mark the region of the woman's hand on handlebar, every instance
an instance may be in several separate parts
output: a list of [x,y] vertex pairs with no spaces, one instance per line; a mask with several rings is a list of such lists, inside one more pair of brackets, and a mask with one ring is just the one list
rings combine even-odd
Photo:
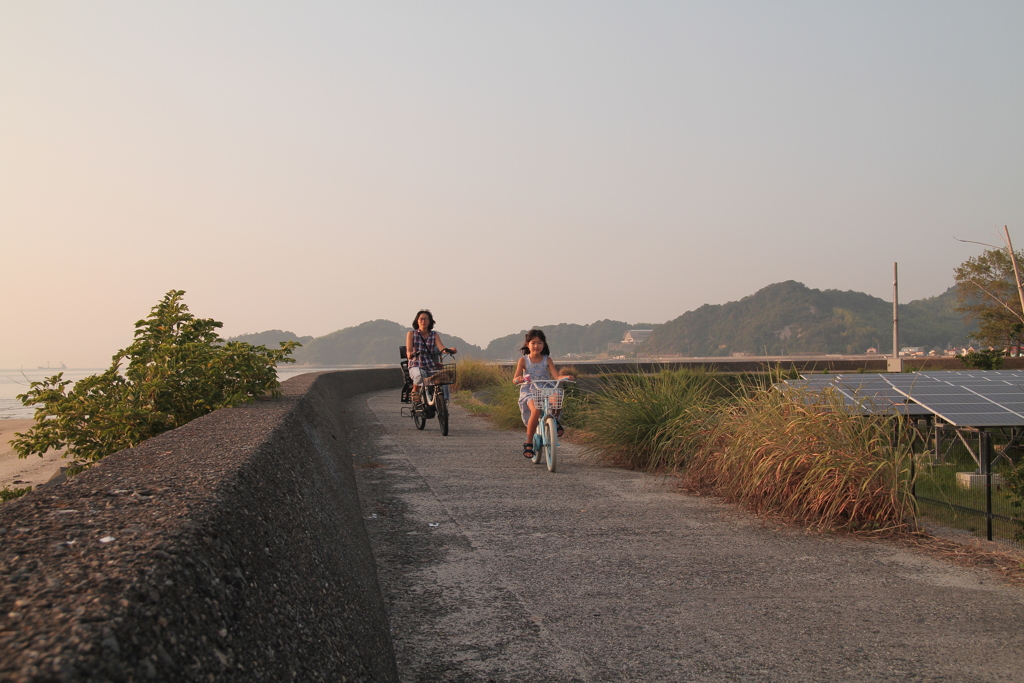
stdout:
[[456,348],[452,347],[451,348],[447,348],[443,349],[443,352],[451,355],[454,356],[457,352]]

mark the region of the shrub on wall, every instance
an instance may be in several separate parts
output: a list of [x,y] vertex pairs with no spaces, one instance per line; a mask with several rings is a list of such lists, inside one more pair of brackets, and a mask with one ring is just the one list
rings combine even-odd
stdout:
[[196,318],[182,301],[184,290],[171,290],[151,311],[148,317],[137,322],[134,343],[114,355],[110,368],[103,373],[87,377],[72,385],[59,374],[31,384],[29,391],[17,397],[25,406],[35,406],[36,425],[10,442],[20,457],[66,447],[72,462],[69,472],[78,472],[111,453],[137,445],[145,439],[174,428],[221,407],[238,405],[267,394],[278,395],[276,363],[293,362],[289,357],[298,342],[282,342],[277,350],[241,342],[224,342],[215,332],[223,323],[210,319]]

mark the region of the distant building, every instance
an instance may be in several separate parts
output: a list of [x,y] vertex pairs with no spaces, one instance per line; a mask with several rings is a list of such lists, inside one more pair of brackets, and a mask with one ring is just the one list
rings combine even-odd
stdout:
[[907,357],[923,356],[925,355],[925,351],[923,347],[904,347],[900,349],[899,355]]
[[609,353],[616,352],[635,352],[638,346],[652,334],[653,330],[649,329],[635,329],[627,330],[624,334],[623,341],[616,343],[608,343],[607,348]]
[[653,330],[649,329],[636,329],[632,330],[627,330],[624,335],[622,343],[627,344],[638,344],[643,342],[652,334]]

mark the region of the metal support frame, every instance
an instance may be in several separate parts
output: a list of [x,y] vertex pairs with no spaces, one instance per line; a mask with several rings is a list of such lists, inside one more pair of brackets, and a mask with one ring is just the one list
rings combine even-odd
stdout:
[[986,508],[985,512],[986,522],[986,537],[989,541],[993,540],[993,522],[992,489],[991,456],[992,452],[991,435],[985,430],[979,431],[979,444],[980,448],[982,472],[985,476],[986,480]]

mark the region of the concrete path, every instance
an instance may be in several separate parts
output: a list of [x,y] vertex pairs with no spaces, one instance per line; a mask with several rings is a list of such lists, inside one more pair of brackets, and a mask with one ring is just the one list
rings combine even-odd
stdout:
[[522,433],[501,431],[455,407],[450,436],[442,437],[434,420],[422,432],[400,414],[397,390],[354,398],[347,406],[354,429],[352,440],[366,522],[375,553],[403,681],[1024,681],[1024,590],[1001,584],[998,579],[882,544],[770,528],[730,506],[670,491],[666,481],[636,473],[584,464],[576,447],[565,446],[556,475],[520,456]]

